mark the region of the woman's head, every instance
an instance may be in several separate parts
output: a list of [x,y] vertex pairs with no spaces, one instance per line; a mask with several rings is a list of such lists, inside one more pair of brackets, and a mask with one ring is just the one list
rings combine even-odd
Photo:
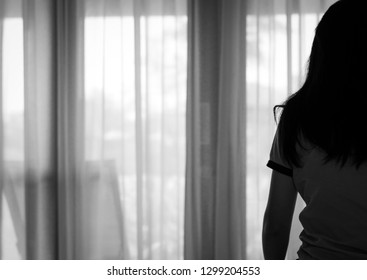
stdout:
[[322,18],[315,31],[315,36],[309,62],[309,72],[308,77],[324,85],[328,88],[333,87],[339,89],[350,86],[350,79],[359,84],[366,73],[367,56],[366,54],[367,46],[367,17],[365,16],[366,6],[365,1],[342,0],[337,2],[328,9]]
[[301,133],[311,142],[325,150],[327,154],[327,159],[337,159],[343,162],[353,154],[357,165],[367,159],[367,148],[362,147],[360,141],[367,143],[367,132],[363,131],[365,126],[367,130],[367,93],[367,18],[364,14],[366,5],[363,1],[342,0],[337,2],[329,8],[322,18],[316,29],[309,62],[306,80],[301,89],[286,101],[279,125],[279,130],[285,140],[284,153],[287,159],[293,163],[299,162],[295,147]]

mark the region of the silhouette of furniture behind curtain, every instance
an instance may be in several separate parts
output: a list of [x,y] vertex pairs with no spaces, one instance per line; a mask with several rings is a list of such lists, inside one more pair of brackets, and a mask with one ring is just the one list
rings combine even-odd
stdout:
[[[124,220],[121,203],[122,199],[120,195],[117,172],[114,161],[93,162],[93,161],[86,162],[84,177],[85,183],[78,194],[83,198],[81,208],[81,214],[77,214],[77,222],[84,223],[85,229],[81,246],[83,259],[128,259],[129,257],[125,234],[124,233]],[[24,170],[23,166],[21,162],[7,162],[6,167],[4,187],[4,195],[8,205],[17,243],[17,248],[22,259],[26,259],[25,236],[25,232],[24,203]]]

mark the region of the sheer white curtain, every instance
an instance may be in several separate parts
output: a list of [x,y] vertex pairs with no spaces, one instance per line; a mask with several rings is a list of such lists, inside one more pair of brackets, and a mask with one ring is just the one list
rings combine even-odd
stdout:
[[[93,232],[90,242],[97,244],[88,255],[100,258],[177,259],[182,258],[183,234],[183,206],[185,147],[186,63],[187,56],[186,37],[186,2],[182,0],[174,1],[157,0],[143,1],[129,0],[131,1],[85,1],[84,55],[85,105],[85,135],[84,150],[88,176],[85,180],[93,180],[94,173],[100,176],[98,180],[85,185],[96,189],[81,196],[86,203],[85,214],[90,216],[90,221],[86,224],[88,232]],[[85,249],[90,250],[90,244],[85,244]],[[111,216],[111,220],[106,220],[106,216]],[[113,218],[113,213],[119,214]]]
[[183,213],[184,199],[187,24],[186,0],[86,0],[82,1],[16,0],[1,0],[1,45],[1,74],[0,157],[1,186],[0,215],[1,259],[44,259],[51,258],[74,259],[179,259],[183,257]]
[[[266,166],[276,126],[273,117],[273,106],[282,103],[288,95],[296,91],[303,82],[315,28],[323,12],[335,1],[317,0],[212,0],[192,1],[189,7],[190,37],[190,55],[188,103],[188,169],[186,187],[186,225],[185,254],[187,258],[232,259],[236,258],[263,259],[261,243],[262,220],[269,189],[270,171]],[[298,237],[300,229],[297,216],[302,206],[299,202],[295,215],[288,255],[290,259],[295,259],[299,244]]]

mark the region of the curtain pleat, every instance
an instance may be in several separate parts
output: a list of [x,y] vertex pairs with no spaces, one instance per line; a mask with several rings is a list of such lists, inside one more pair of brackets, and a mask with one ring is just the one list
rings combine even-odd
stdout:
[[246,255],[246,179],[245,175],[246,169],[246,116],[245,112],[246,90],[246,16],[246,3],[241,1],[222,2],[221,11],[222,15],[220,68],[219,85],[219,95],[217,165],[216,184],[215,239],[215,257],[221,259],[244,259]]
[[[3,201],[2,196],[4,192],[4,177],[5,173],[4,166],[4,135],[3,130],[4,132],[3,111],[3,69],[4,68],[0,67],[0,217],[3,217]],[[0,66],[3,62],[3,42],[4,8],[4,3],[0,1]],[[0,240],[3,240],[3,219],[0,219]],[[0,244],[0,259],[4,258],[3,257],[3,246],[1,241]]]
[[246,193],[245,170],[245,144],[246,120],[244,108],[245,104],[246,58],[245,38],[246,24],[246,3],[242,1],[190,1],[189,15],[190,19],[189,66],[189,81],[187,110],[188,124],[186,191],[185,230],[185,258],[192,259],[238,259],[245,258],[246,238],[245,222],[246,212],[245,197]]
[[[164,36],[164,32],[167,27],[165,23],[167,21],[165,17],[166,13],[165,8],[169,2],[164,0],[162,0],[160,4],[162,8],[162,13],[163,17],[161,23],[161,61],[161,82],[160,80],[162,91],[161,96],[161,139],[162,139],[160,148],[162,155],[160,165],[161,169],[160,172],[161,178],[166,178],[166,152],[164,147],[167,145],[166,133],[167,134],[166,128],[167,116],[165,116],[166,108],[166,97],[167,93],[166,91],[165,82],[167,79],[166,70],[165,66],[167,62],[165,52],[162,50],[166,49],[166,37]],[[163,221],[166,220],[165,214],[167,210],[165,206],[164,195],[167,190],[166,184],[163,179],[161,183],[160,194],[162,206],[160,210],[160,218],[159,239],[162,244],[162,258],[167,260],[166,247],[166,242],[164,226]]]
[[[181,108],[181,103],[182,97],[186,98],[187,94],[185,86],[184,91],[180,83],[180,76],[179,78],[180,69],[185,69],[185,72],[187,72],[187,63],[180,60],[179,54],[179,50],[183,48],[187,55],[187,42],[186,38],[187,34],[187,30],[182,36],[179,31],[179,22],[178,18],[180,14],[179,12],[183,10],[180,6],[184,2],[177,0],[175,2],[175,49],[175,72],[174,79],[176,99],[176,108]],[[181,170],[185,170],[184,165],[184,156],[185,152],[180,147],[180,139],[184,139],[185,137],[184,133],[185,129],[182,124],[181,119],[186,118],[186,114],[182,114],[178,109],[175,116],[176,122],[176,132],[178,136],[175,141],[175,151],[174,151],[177,155],[177,159],[175,162],[175,185],[179,186],[183,185],[184,178],[178,175]],[[177,223],[181,226],[182,231],[178,230],[176,232],[176,236],[175,240],[178,246],[178,256],[183,256],[183,241],[181,237],[182,236],[183,226],[183,215],[177,215]],[[175,202],[176,206],[176,213],[180,213],[184,207],[184,190],[183,188],[176,193],[176,198]],[[184,36],[184,43],[180,42],[180,38],[182,39]],[[184,82],[186,85],[187,79],[185,76]]]
[[189,20],[188,27],[188,82],[187,113],[186,178],[185,187],[185,228],[184,251],[185,259],[212,259],[214,255],[214,215],[215,171],[213,161],[216,157],[217,131],[216,127],[218,100],[219,50],[218,46],[219,2],[211,0],[203,0],[201,1],[188,1],[188,16]]
[[138,259],[143,259],[143,190],[143,172],[142,151],[140,147],[144,146],[143,145],[142,137],[143,132],[142,121],[142,111],[141,104],[142,106],[141,85],[141,68],[140,70],[141,62],[141,39],[140,34],[141,26],[140,28],[141,20],[141,2],[142,1],[138,0],[133,2],[134,20],[134,36],[135,58],[134,56],[135,64],[135,99],[136,125],[135,130],[136,136],[136,170],[137,192],[136,202],[137,204],[137,245]]
[[[129,252],[128,247],[125,241],[126,235],[123,223],[120,225],[120,231],[124,233],[121,240],[124,240],[121,245],[121,251],[124,252],[126,256],[125,259],[129,259]],[[119,64],[121,69],[121,75],[120,86],[123,90],[126,84],[123,65],[125,60],[122,54]],[[127,191],[125,181],[123,179],[121,182],[121,194],[124,199]],[[122,212],[120,215],[121,220],[125,222],[125,214],[128,208],[124,203],[122,206]],[[120,27],[121,45],[125,44],[123,39],[122,39],[124,27],[125,25],[123,20],[121,20]],[[122,136],[125,136],[126,126],[124,122],[125,121],[121,121],[120,127]],[[125,172],[126,168],[124,160],[121,164],[121,172],[123,177],[127,176]],[[121,147],[120,156],[123,157],[126,146],[124,141],[121,141]],[[125,8],[123,2],[120,2],[119,10],[121,15]],[[126,99],[122,94],[120,104],[121,108],[124,108],[124,104]]]
[[57,210],[57,171],[56,106],[56,75],[55,52],[56,46],[54,13],[55,9],[53,1],[24,1],[23,6],[24,15],[23,15],[25,35],[24,40],[25,82],[25,177],[26,229],[27,259],[57,259],[57,220],[56,216]]
[[[145,135],[147,136],[148,140],[144,142],[145,155],[144,158],[144,167],[148,175],[146,180],[147,186],[152,185],[152,161],[150,160],[152,149],[149,144],[150,137],[152,128],[148,119],[144,128]],[[149,74],[149,67],[145,67],[142,74],[142,78],[146,80],[146,82],[143,90],[145,97],[143,99],[144,115],[149,117],[151,109],[151,101],[149,97],[149,89],[151,85],[152,81],[151,77]],[[148,259],[151,259],[153,256],[153,239],[154,241],[153,211],[147,211],[146,216],[147,214],[148,231],[147,235],[148,251]],[[151,40],[147,39],[143,41],[142,51],[145,55],[144,64],[148,66],[152,56],[149,46]],[[141,35],[146,38],[147,34],[150,34],[152,28],[149,23],[149,19],[145,17],[141,22],[142,24],[141,29],[141,33],[146,35]],[[151,188],[147,187],[146,190],[146,209],[152,209],[154,202],[152,195],[153,192]],[[164,224],[160,224],[159,227],[160,232]],[[138,36],[140,32],[138,33],[134,33]],[[143,10],[140,11],[144,14]]]
[[57,112],[58,174],[58,207],[59,259],[83,259],[90,244],[86,244],[85,239],[89,240],[88,235],[85,231],[85,223],[90,222],[85,216],[87,209],[83,197],[88,195],[88,191],[84,187],[83,180],[85,172],[83,164],[84,154],[84,82],[84,59],[84,36],[83,1],[73,1],[63,0],[57,2],[57,86]]

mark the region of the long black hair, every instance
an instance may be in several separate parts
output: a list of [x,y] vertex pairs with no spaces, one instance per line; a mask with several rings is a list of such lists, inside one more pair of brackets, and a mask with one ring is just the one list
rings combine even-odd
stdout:
[[349,158],[357,167],[367,160],[367,18],[366,1],[340,0],[331,6],[323,16],[316,29],[308,65],[308,72],[305,82],[301,88],[287,99],[285,103],[274,107],[274,116],[280,111],[280,118],[278,128],[282,154],[289,163],[297,166],[301,165],[297,146],[305,148],[302,139],[306,139],[312,144],[320,148],[326,153],[325,162],[335,160],[344,165]]

